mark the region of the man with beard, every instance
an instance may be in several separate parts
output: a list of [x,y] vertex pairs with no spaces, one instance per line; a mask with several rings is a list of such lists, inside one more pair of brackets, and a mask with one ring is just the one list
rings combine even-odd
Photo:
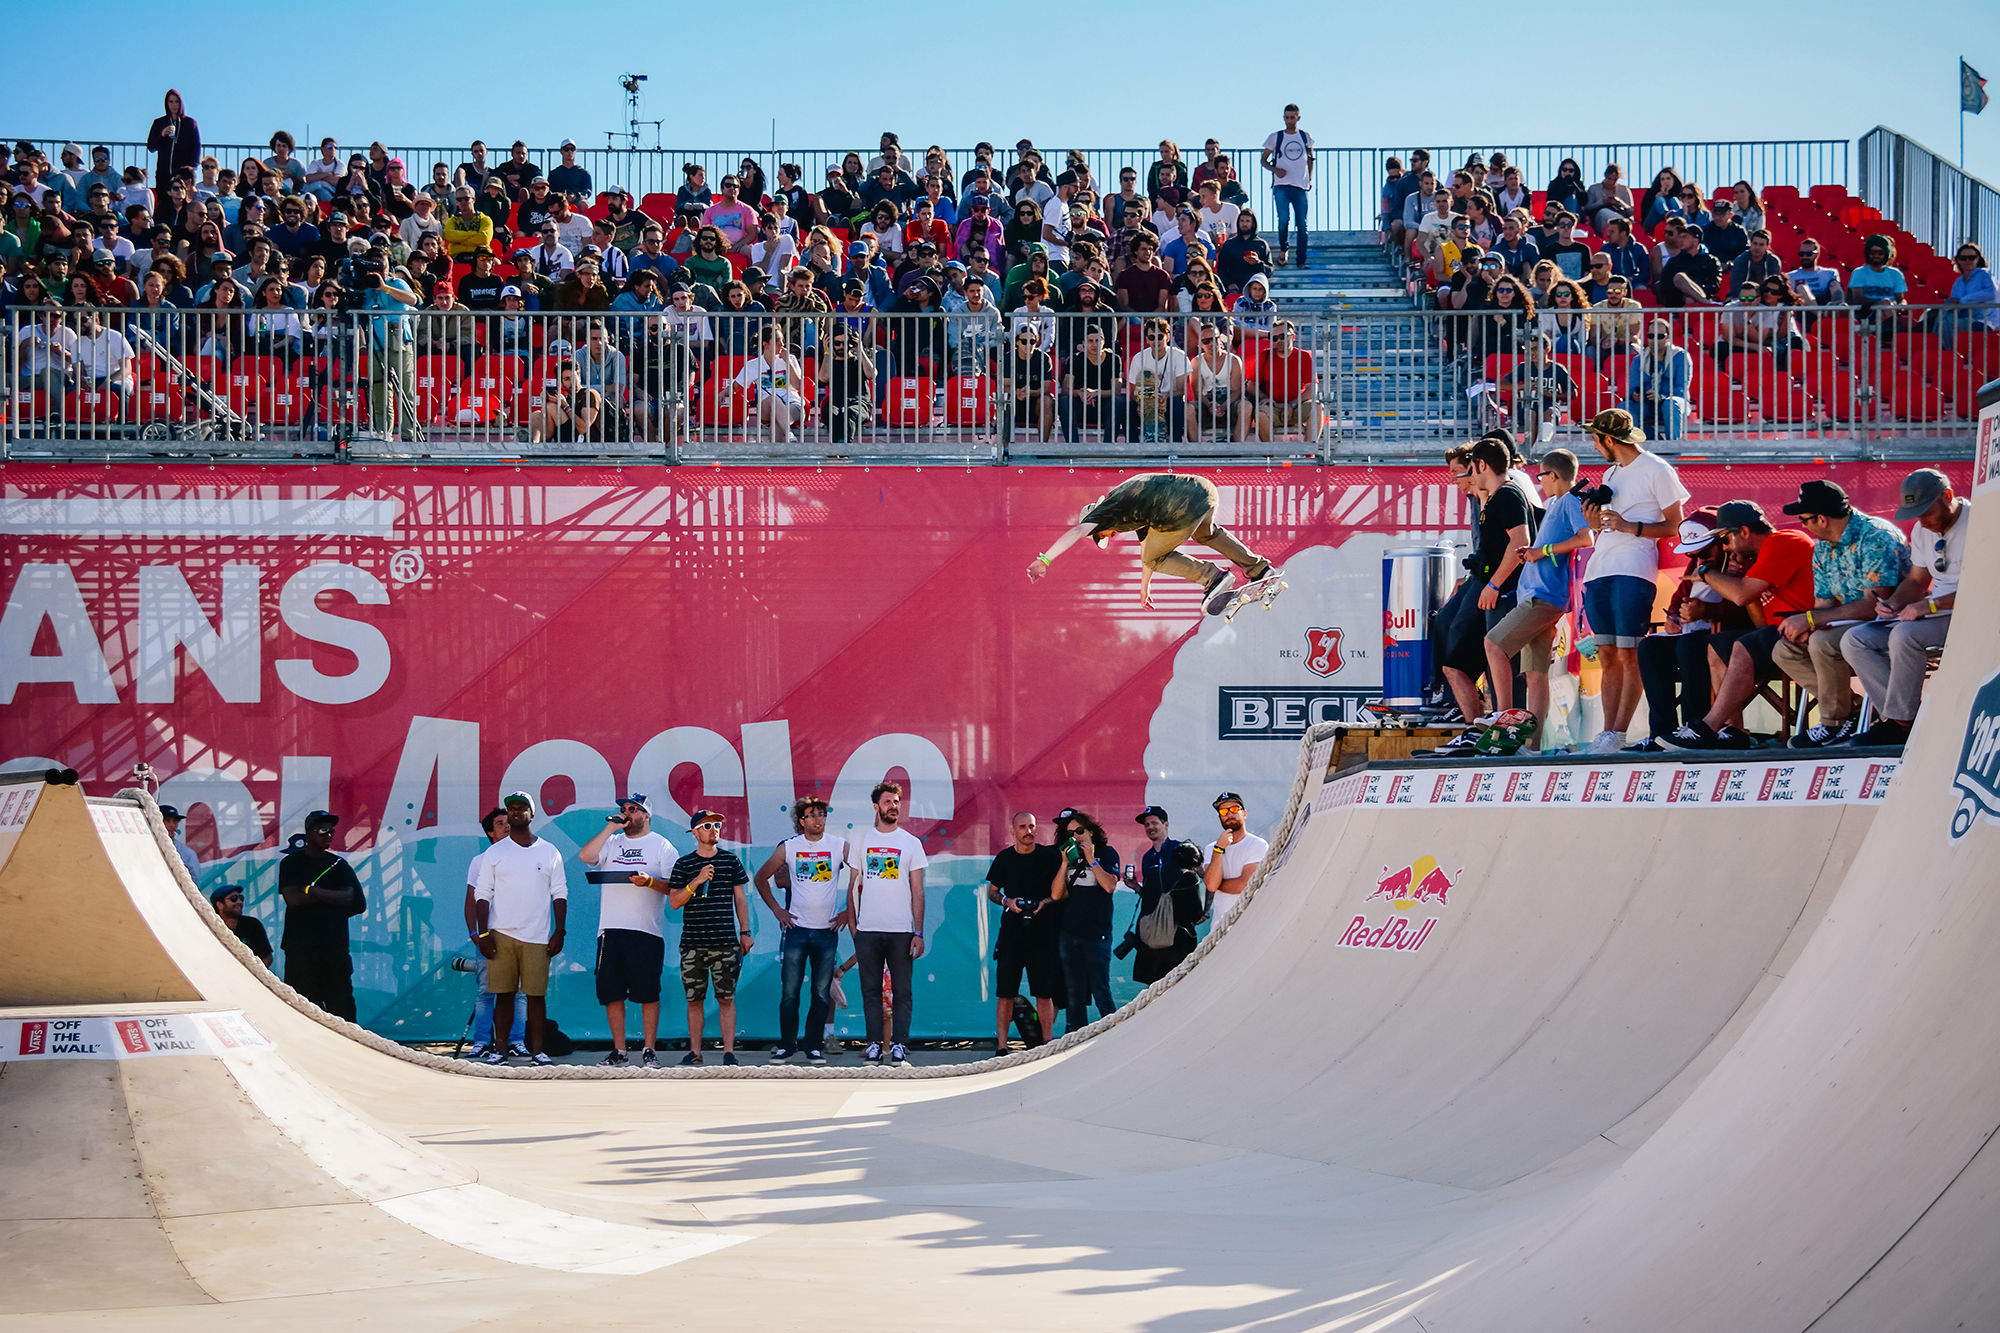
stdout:
[[870,792],[876,815],[871,828],[862,834],[852,873],[850,895],[854,919],[853,933],[868,1042],[864,1058],[875,1063],[883,1060],[882,986],[885,968],[893,991],[893,1030],[889,1033],[888,1064],[905,1067],[909,1062],[906,1049],[912,1010],[912,963],[924,953],[924,874],[928,862],[921,841],[900,826],[903,792],[899,783],[882,782]]
[[1051,889],[1064,864],[1057,848],[1036,842],[1037,822],[1035,814],[1023,810],[1011,818],[1012,845],[1000,851],[990,864],[983,887],[987,899],[1003,908],[994,957],[996,968],[996,1055],[1008,1054],[1008,1035],[1024,971],[1036,1006],[1045,1040],[1053,1036],[1056,1004],[1063,996],[1062,973],[1056,932],[1043,927],[1037,919],[1046,907],[1058,918],[1062,909],[1051,906]]
[[1204,883],[1208,893],[1229,895],[1222,910],[1225,920],[1240,908],[1241,896],[1268,850],[1268,841],[1246,832],[1243,797],[1233,792],[1224,792],[1213,803],[1223,832],[1210,846],[1204,862]]

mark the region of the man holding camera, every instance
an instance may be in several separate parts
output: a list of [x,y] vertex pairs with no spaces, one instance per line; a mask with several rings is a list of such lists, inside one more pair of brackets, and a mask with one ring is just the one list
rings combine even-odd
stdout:
[[999,933],[993,957],[996,967],[996,1054],[1008,1054],[1008,1034],[1024,971],[1035,1002],[1045,1040],[1054,1035],[1055,1004],[1065,991],[1056,932],[1037,929],[1036,917],[1051,900],[1051,887],[1064,864],[1056,847],[1037,843],[1037,816],[1024,810],[1011,818],[1012,846],[1001,850],[990,864],[982,888],[988,900],[1002,907]]
[[[495,996],[494,1032],[511,1029],[516,988],[526,996],[528,1049],[535,1066],[552,1064],[545,1051],[546,1001],[551,959],[562,951],[566,925],[567,887],[561,854],[553,845],[533,833],[534,800],[527,792],[515,791],[503,799],[509,835],[487,849],[475,889],[475,944],[489,963],[488,986]],[[485,1064],[501,1065],[507,1058],[497,1047],[485,1056]]]
[[[754,877],[754,886],[782,928],[781,961],[780,1040],[770,1053],[771,1063],[782,1063],[803,1046],[810,1064],[824,1064],[823,1035],[830,1010],[830,990],[837,961],[839,930],[850,922],[845,887],[851,868],[846,840],[825,834],[829,804],[818,796],[798,799],[791,813],[796,835],[777,846]],[[811,1000],[803,1033],[798,1026],[800,996],[808,962],[812,972]],[[771,889],[775,883],[786,890],[785,904],[780,907]]]
[[643,1047],[639,1063],[646,1068],[659,1067],[656,1051],[664,954],[662,908],[675,851],[663,836],[650,830],[651,807],[643,793],[619,798],[617,811],[578,853],[580,861],[597,868],[586,873],[587,881],[600,885],[599,932],[595,971],[597,1001],[605,1007],[614,1049],[599,1063],[612,1067],[627,1066],[626,1001],[641,1005]]
[[1058,943],[1067,1013],[1066,1032],[1078,1032],[1088,1021],[1089,1005],[1095,1001],[1101,1019],[1116,1009],[1109,982],[1113,896],[1119,885],[1119,856],[1096,820],[1084,812],[1067,808],[1057,814],[1056,844],[1065,864],[1051,886],[1051,897],[1062,904]]
[[[352,260],[360,294],[360,310],[373,313],[368,320],[372,350],[369,367],[372,418],[375,429],[386,434],[393,430],[403,441],[418,439],[415,411],[415,368],[414,331],[407,311],[421,305],[422,299],[405,279],[389,271],[387,238],[377,235],[366,254]],[[395,427],[389,425],[393,397]]]
[[1586,427],[1600,456],[1610,464],[1598,484],[1581,492],[1585,516],[1595,534],[1593,554],[1585,574],[1584,607],[1603,671],[1600,695],[1604,724],[1586,748],[1589,754],[1613,754],[1622,748],[1642,687],[1637,667],[1637,645],[1650,631],[1659,555],[1658,539],[1678,535],[1685,502],[1691,497],[1672,466],[1641,447],[1647,438],[1624,409],[1607,409],[1592,419]]
[[1235,792],[1224,792],[1213,803],[1223,832],[1211,845],[1204,859],[1204,886],[1209,893],[1230,895],[1224,912],[1226,920],[1240,908],[1242,894],[1268,850],[1268,841],[1246,832],[1244,799]]
[[311,812],[304,821],[304,848],[287,854],[279,861],[278,886],[287,908],[280,946],[286,953],[285,982],[326,1012],[353,1022],[357,1017],[347,923],[366,909],[365,893],[349,863],[329,850],[339,818],[324,809]]

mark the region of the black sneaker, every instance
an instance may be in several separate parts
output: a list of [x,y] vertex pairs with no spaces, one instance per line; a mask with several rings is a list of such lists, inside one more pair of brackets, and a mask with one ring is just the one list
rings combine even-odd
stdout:
[[704,1062],[700,1051],[690,1050],[679,1063],[682,1066],[702,1066]]
[[625,1052],[615,1049],[607,1054],[605,1058],[598,1062],[601,1067],[623,1067],[631,1064]]
[[724,1066],[736,1066],[740,1064],[734,1052],[727,1051],[723,1053],[722,1062]]
[[901,1043],[893,1043],[890,1048],[889,1062],[892,1066],[905,1067],[910,1064],[905,1046]]
[[482,1044],[466,1052],[463,1058],[469,1061],[482,1061],[490,1052],[491,1046]]
[[1733,751],[1746,751],[1761,748],[1761,743],[1755,735],[1737,727],[1726,725],[1717,734],[1717,741],[1714,748]]
[[1649,737],[1644,741],[1623,747],[1620,753],[1637,754],[1652,754],[1668,752],[1666,747],[1657,738]]
[[652,1048],[647,1048],[642,1051],[640,1063],[643,1068],[650,1069],[656,1069],[660,1067],[656,1053]]
[[769,1051],[769,1059],[771,1063],[782,1063],[790,1059],[796,1052],[793,1048],[781,1045],[773,1048]]
[[823,1065],[827,1063],[827,1058],[823,1050],[816,1048],[811,1048],[806,1053],[808,1065]]
[[508,1050],[508,1056],[512,1058],[529,1058],[530,1052],[522,1043],[513,1043]]
[[1854,737],[1848,743],[1858,746],[1883,747],[1902,747],[1907,743],[1911,730],[1910,725],[1889,719],[1881,719],[1865,731]]
[[1666,735],[1658,738],[1664,747],[1671,750],[1709,750],[1733,747],[1721,746],[1719,734],[1700,719],[1683,725]]
[[1791,737],[1789,743],[1791,749],[1816,749],[1840,743],[1853,735],[1855,730],[1854,720],[1850,718],[1831,725],[1823,722],[1815,724],[1802,733]]
[[1235,594],[1236,588],[1231,578],[1230,567],[1214,562],[1209,562],[1211,573],[1203,585],[1205,615],[1220,615]]
[[1439,758],[1460,758],[1473,757],[1478,754],[1477,740],[1469,730],[1449,742],[1429,751],[1423,752],[1413,752],[1412,757]]

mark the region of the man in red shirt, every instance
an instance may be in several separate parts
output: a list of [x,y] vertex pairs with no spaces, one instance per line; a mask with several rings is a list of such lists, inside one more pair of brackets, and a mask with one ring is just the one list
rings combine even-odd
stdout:
[[1740,499],[1720,506],[1715,526],[1719,536],[1746,565],[1743,575],[1735,576],[1715,570],[1701,570],[1692,575],[1730,601],[1747,608],[1756,627],[1740,634],[1732,642],[1721,633],[1710,635],[1712,666],[1723,670],[1712,708],[1703,719],[1683,725],[1658,740],[1668,748],[1686,750],[1743,750],[1756,748],[1757,740],[1742,728],[1742,710],[1762,684],[1780,676],[1772,655],[1784,617],[1811,609],[1814,604],[1813,539],[1801,530],[1775,531],[1758,503]]
[[1150,233],[1144,233],[1131,242],[1131,261],[1120,273],[1117,280],[1117,294],[1127,310],[1136,313],[1149,313],[1166,309],[1173,282],[1173,274],[1157,262],[1160,241]]
[[1320,425],[1320,411],[1315,392],[1316,384],[1312,353],[1295,345],[1295,325],[1283,319],[1273,322],[1268,349],[1258,363],[1254,382],[1256,387],[1256,417],[1259,441],[1270,442],[1276,428],[1297,427],[1306,442],[1317,441]]

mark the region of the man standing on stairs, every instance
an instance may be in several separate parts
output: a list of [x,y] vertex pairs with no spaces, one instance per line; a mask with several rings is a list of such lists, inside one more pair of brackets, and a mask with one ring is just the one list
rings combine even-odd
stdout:
[[1299,237],[1297,267],[1307,268],[1308,236],[1305,202],[1314,180],[1314,149],[1312,136],[1298,127],[1300,114],[1297,104],[1289,104],[1283,109],[1284,129],[1268,137],[1261,155],[1262,163],[1272,174],[1278,221],[1278,266],[1282,267],[1288,262],[1287,229],[1289,220],[1295,216]]

